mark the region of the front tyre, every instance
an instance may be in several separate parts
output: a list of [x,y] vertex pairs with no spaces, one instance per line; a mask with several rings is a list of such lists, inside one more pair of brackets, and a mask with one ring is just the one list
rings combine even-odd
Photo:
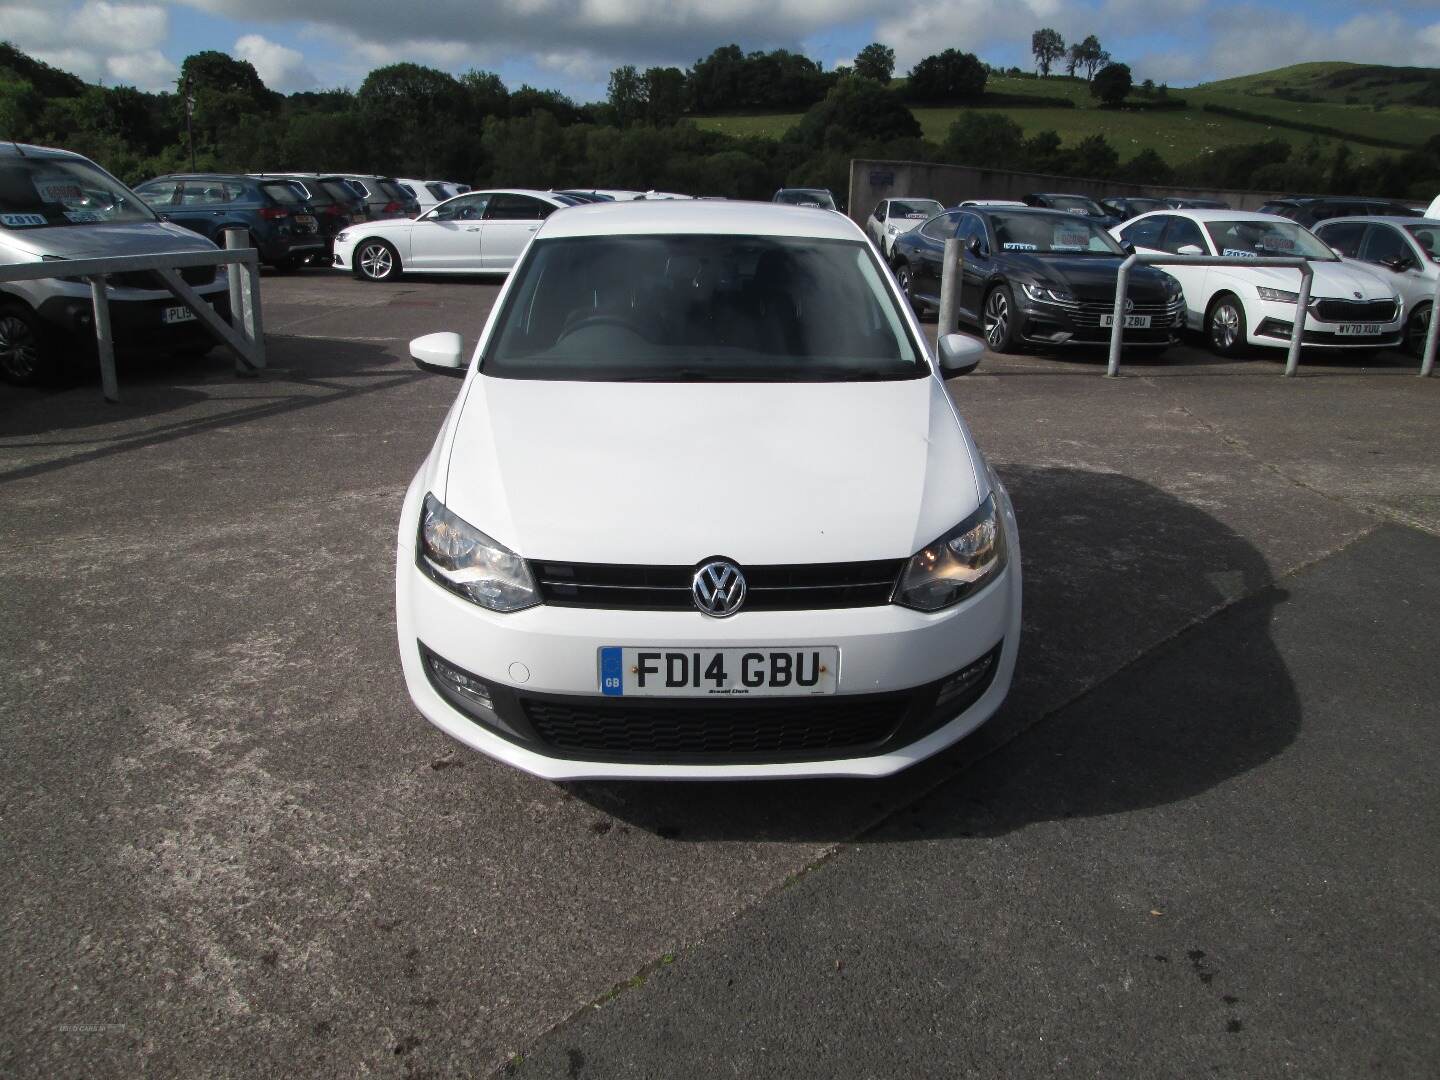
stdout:
[[1415,309],[1407,320],[1404,339],[1406,349],[1417,358],[1423,357],[1432,311],[1431,305],[1427,304]]
[[897,282],[906,301],[914,312],[919,313],[920,309],[915,300],[913,290],[913,275],[907,262],[902,260],[896,266],[894,270]]
[[1205,336],[1212,350],[1219,355],[1231,358],[1243,356],[1248,348],[1248,334],[1244,306],[1234,294],[1225,293],[1216,298],[1208,312],[1205,323]]
[[18,304],[0,305],[0,378],[17,385],[34,386],[53,380],[59,373],[54,350],[50,347],[44,327],[38,317],[25,306]]
[[375,282],[389,282],[399,278],[401,271],[400,259],[394,247],[384,240],[370,239],[362,242],[355,250],[353,258],[355,276],[364,280]]
[[1018,351],[1018,336],[1015,322],[1016,310],[1012,293],[1008,285],[999,285],[990,291],[984,303],[982,321],[982,331],[988,346],[995,353],[1006,353]]

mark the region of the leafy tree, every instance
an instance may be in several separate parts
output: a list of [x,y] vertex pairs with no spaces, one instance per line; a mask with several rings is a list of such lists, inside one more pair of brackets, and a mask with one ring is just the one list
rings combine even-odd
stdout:
[[1036,60],[1037,68],[1042,76],[1049,76],[1054,61],[1065,55],[1065,41],[1058,32],[1050,28],[1042,28],[1032,33],[1031,50]]
[[1096,134],[1083,139],[1072,149],[1065,154],[1065,172],[1078,177],[1102,179],[1113,177],[1119,169],[1119,156],[1103,135]]
[[508,110],[511,117],[527,117],[539,111],[548,112],[563,124],[571,124],[579,122],[582,116],[581,110],[571,98],[555,90],[539,90],[523,83],[520,88],[509,95]]
[[944,52],[923,58],[910,71],[906,88],[907,97],[914,101],[943,103],[974,101],[982,98],[988,72],[975,55],[948,48]]
[[626,65],[612,71],[609,80],[607,99],[614,113],[615,121],[619,127],[627,127],[643,119],[645,107],[644,82],[636,67],[632,65]]
[[1069,76],[1074,77],[1078,68],[1082,67],[1084,59],[1082,46],[1078,42],[1070,45],[1065,56],[1067,72]]
[[1173,170],[1157,151],[1148,148],[1140,152],[1126,163],[1121,171],[1121,176],[1129,183],[1159,185],[1171,182],[1173,178]]
[[787,137],[811,149],[829,148],[837,150],[849,149],[867,140],[883,140],[920,136],[921,130],[918,122],[896,93],[871,80],[852,77],[836,84],[823,100],[812,107]]
[[984,168],[1011,169],[1022,167],[1025,162],[1023,129],[1013,120],[1003,114],[966,110],[950,126],[942,151],[945,160]]
[[895,49],[879,43],[871,43],[861,50],[855,59],[853,70],[856,75],[871,79],[887,86],[892,80],[895,66]]
[[1064,173],[1067,163],[1067,159],[1062,147],[1060,138],[1054,130],[1043,130],[1026,139],[1022,148],[1024,168],[1043,173]]
[[680,69],[673,67],[651,67],[644,74],[645,120],[655,126],[667,126],[676,123],[681,117],[685,109],[686,93],[685,75]]
[[468,99],[467,110],[473,122],[489,116],[507,116],[509,109],[509,92],[498,75],[484,70],[470,69],[458,79]]
[[721,111],[734,107],[740,98],[740,86],[746,58],[738,45],[732,44],[717,48],[706,58],[697,61],[688,74],[692,109],[701,113]]
[[450,163],[451,133],[466,121],[468,97],[462,84],[449,73],[408,62],[385,66],[371,71],[355,96],[361,113],[372,129],[387,132],[372,154],[372,163],[389,173],[427,177],[439,175]]
[[1087,81],[1094,78],[1095,72],[1108,61],[1108,55],[1102,47],[1097,37],[1093,34],[1087,36],[1075,49],[1076,65],[1085,69]]
[[1108,107],[1118,107],[1132,90],[1132,75],[1129,66],[1122,63],[1111,63],[1101,69],[1090,83],[1090,93]]
[[1153,97],[1156,90],[1156,86],[1152,78],[1146,78],[1141,85],[1142,92],[1147,97]]
[[34,119],[39,114],[43,99],[30,82],[24,79],[12,76],[0,69],[0,138],[20,141],[36,138],[32,126]]

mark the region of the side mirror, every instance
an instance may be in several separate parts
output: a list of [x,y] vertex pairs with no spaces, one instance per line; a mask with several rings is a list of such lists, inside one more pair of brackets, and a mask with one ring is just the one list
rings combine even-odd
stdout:
[[1201,256],[1206,253],[1198,246],[1193,244],[1180,245],[1175,254],[1186,256]]
[[1123,252],[1128,255],[1132,255],[1136,253],[1136,248],[1133,242],[1126,240],[1120,243]]
[[984,354],[985,348],[980,340],[958,333],[944,334],[939,338],[938,345],[939,359],[942,375],[947,378],[968,374],[976,368]]
[[1332,246],[1331,249],[1332,253],[1338,258],[1346,258],[1345,253],[1338,248]]
[[971,236],[966,246],[970,253],[977,255],[982,255],[982,239],[978,236]]
[[410,342],[410,353],[418,368],[427,372],[461,378],[465,376],[468,366],[463,357],[463,340],[459,334],[451,332],[440,332],[423,336]]

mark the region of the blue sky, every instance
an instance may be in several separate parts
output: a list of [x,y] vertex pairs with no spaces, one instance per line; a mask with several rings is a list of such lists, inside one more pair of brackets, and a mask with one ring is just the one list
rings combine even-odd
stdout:
[[382,0],[0,0],[0,35],[44,60],[93,80],[159,89],[171,84],[180,61],[189,53],[212,48],[252,61],[270,87],[284,91],[358,85],[372,67],[405,59],[459,73],[473,67],[495,71],[513,88],[523,83],[561,90],[582,101],[603,97],[608,70],[625,63],[687,65],[716,46],[734,41],[746,48],[788,47],[802,51],[831,68],[874,39],[895,47],[902,71],[922,56],[950,46],[975,52],[992,64],[1030,66],[1029,37],[1033,29],[1051,25],[1069,40],[1094,32],[1115,57],[1131,64],[1136,76],[1180,86],[1317,58],[1433,66],[1440,57],[1440,0],[1396,0],[1381,6],[1326,0],[1287,3],[1276,0],[429,0],[408,4]]

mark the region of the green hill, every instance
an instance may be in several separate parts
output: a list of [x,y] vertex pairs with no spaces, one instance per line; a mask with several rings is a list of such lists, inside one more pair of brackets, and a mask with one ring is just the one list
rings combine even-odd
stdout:
[[[1171,88],[1168,98],[1184,100],[1185,108],[1156,108],[1157,98],[1134,94],[1127,109],[1099,109],[1084,79],[1059,76],[1044,78],[991,75],[979,111],[1004,113],[1022,127],[1028,137],[1044,130],[1057,131],[1066,147],[1094,134],[1104,135],[1124,160],[1145,149],[1153,149],[1174,165],[1221,148],[1281,138],[1298,145],[1316,139],[1347,142],[1357,163],[1419,145],[1440,131],[1440,108],[1402,101],[1423,91],[1427,79],[1440,80],[1440,70],[1329,63],[1309,64],[1188,88]],[[697,118],[699,125],[739,136],[779,138],[800,119],[798,113]],[[927,138],[941,142],[962,108],[913,108]],[[1322,101],[1294,101],[1294,95],[1320,96],[1319,89],[1338,79],[1344,85]],[[1364,103],[1346,103],[1346,98],[1363,96]],[[1355,79],[1353,72],[1369,73]]]

